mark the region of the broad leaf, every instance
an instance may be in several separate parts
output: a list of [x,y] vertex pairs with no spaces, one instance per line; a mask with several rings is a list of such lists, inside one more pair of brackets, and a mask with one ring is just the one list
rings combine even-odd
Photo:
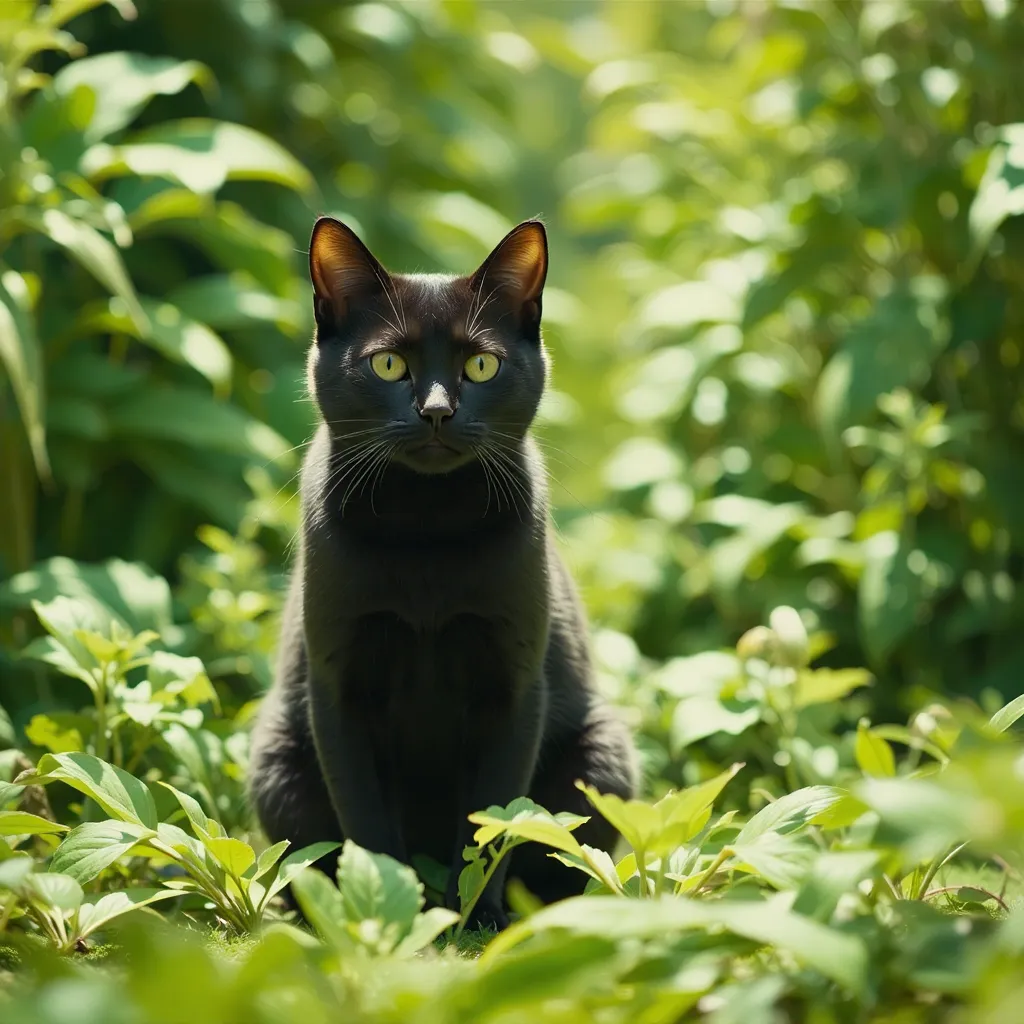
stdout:
[[95,800],[110,815],[118,820],[144,826],[155,831],[159,822],[153,798],[145,784],[123,770],[86,753],[67,753],[63,754],[46,754],[40,760],[35,770],[23,774],[18,780],[20,784],[45,784],[55,781],[62,781]]
[[896,775],[895,758],[891,747],[886,740],[874,734],[863,722],[858,725],[855,743],[855,755],[858,765],[865,774],[872,776],[891,777]]
[[299,191],[311,191],[314,181],[307,170],[281,146],[264,135],[246,126],[198,118],[163,123],[135,134],[126,144],[118,146],[97,145],[85,154],[82,165],[85,174],[103,177],[128,173],[169,178],[196,192],[215,193],[227,180],[259,180],[275,182]]
[[204,66],[194,61],[180,62],[171,58],[124,52],[111,52],[83,58],[69,63],[54,76],[53,88],[61,96],[82,85],[90,87],[96,95],[96,105],[85,134],[85,140],[91,144],[126,128],[154,96],[177,94],[192,82],[205,87],[212,83],[212,75]]
[[81,936],[85,937],[126,913],[136,910],[167,899],[177,897],[180,893],[171,889],[132,888],[99,895],[86,896],[79,913],[78,929]]
[[432,907],[415,918],[409,931],[393,951],[398,958],[412,956],[429,945],[444,931],[459,922],[459,914],[440,907]]
[[192,368],[222,390],[229,384],[233,366],[230,352],[223,340],[206,325],[188,317],[171,303],[142,296],[139,301],[148,321],[148,330],[143,330],[114,299],[102,306],[87,309],[79,319],[78,324],[83,333],[98,332],[129,335],[139,339],[169,359]]
[[231,876],[238,878],[254,865],[256,860],[255,853],[249,845],[237,839],[230,837],[212,837],[208,839],[204,837],[203,841],[205,846]]
[[370,919],[377,919],[384,923],[397,925],[400,935],[406,934],[424,901],[422,884],[412,869],[388,856],[372,853],[347,840],[344,844],[338,866],[338,884],[346,919],[353,924]]
[[13,810],[0,810],[0,836],[39,835],[57,834],[68,831],[68,826],[54,822],[31,813]]
[[62,911],[73,911],[78,909],[84,899],[84,893],[79,883],[68,875],[50,872],[28,874],[22,885],[22,891],[26,897]]
[[746,823],[737,836],[733,845],[737,848],[751,844],[760,837],[770,832],[788,835],[805,828],[815,817],[835,804],[845,795],[843,790],[827,786],[814,786],[801,789],[786,795],[762,808]]
[[70,832],[54,853],[51,863],[51,870],[64,873],[84,885],[96,878],[101,872],[124,856],[140,841],[156,834],[153,830],[127,822],[105,821],[83,823]]
[[81,220],[73,218],[61,209],[51,208],[39,213],[30,209],[19,215],[23,221],[64,249],[105,287],[123,302],[127,314],[135,324],[138,331],[145,332],[149,330],[148,320],[138,300],[132,283],[116,247],[96,229]]
[[274,325],[290,333],[297,332],[304,321],[302,313],[295,303],[272,294],[258,287],[243,274],[228,275],[211,275],[193,279],[173,290],[168,297],[169,301],[185,315],[203,323],[216,330],[236,330],[259,325]]
[[480,959],[483,965],[491,966],[498,958],[529,937],[552,931],[592,935],[614,940],[643,939],[662,939],[675,933],[720,927],[759,943],[785,950],[854,994],[865,986],[868,961],[867,950],[861,939],[850,934],[844,934],[788,910],[774,902],[709,902],[680,897],[633,901],[614,896],[586,896],[569,899],[543,909],[512,926],[492,940]]
[[304,917],[322,938],[337,950],[345,950],[352,947],[353,941],[346,927],[347,916],[340,891],[322,872],[310,871],[295,877],[292,882],[293,892]]
[[168,387],[144,389],[109,410],[111,428],[126,437],[165,440],[199,449],[226,452],[264,461],[274,461],[287,453],[291,447],[273,429],[233,405],[216,400],[207,392]]

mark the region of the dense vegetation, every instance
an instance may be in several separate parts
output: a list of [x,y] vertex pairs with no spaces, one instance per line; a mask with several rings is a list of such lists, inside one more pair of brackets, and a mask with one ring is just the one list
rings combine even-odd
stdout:
[[[899,1022],[1016,1020],[1024,958],[1019,902],[1024,836],[1024,749],[1014,735],[1024,668],[1024,339],[1024,13],[1014,0],[722,2],[417,0],[363,4],[302,0],[8,0],[0,3],[0,1017],[11,1024],[346,1021]],[[554,255],[544,311],[555,376],[537,429],[549,459],[560,539],[587,599],[602,685],[632,720],[643,753],[647,799],[628,805],[587,794],[624,837],[614,862],[575,842],[574,819],[524,803],[482,810],[461,885],[467,910],[482,886],[486,852],[534,840],[592,879],[592,894],[546,910],[513,891],[519,921],[497,939],[464,933],[455,915],[423,904],[445,884],[436,864],[409,869],[346,845],[337,882],[305,868],[321,850],[266,849],[243,801],[248,722],[270,676],[277,610],[296,521],[294,471],[313,422],[301,371],[311,323],[303,251],[314,214],[342,215],[394,269],[469,269],[515,220],[542,213]],[[297,927],[275,895],[291,881],[311,927]]]

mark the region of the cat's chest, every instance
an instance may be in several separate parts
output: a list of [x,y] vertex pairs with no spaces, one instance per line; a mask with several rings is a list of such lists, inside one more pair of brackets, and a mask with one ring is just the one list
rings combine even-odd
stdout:
[[501,625],[475,615],[460,615],[435,628],[418,628],[390,613],[375,613],[360,617],[343,651],[342,680],[349,701],[358,704],[391,729],[406,732],[405,725],[418,733],[473,711],[506,701],[515,677],[509,639]]

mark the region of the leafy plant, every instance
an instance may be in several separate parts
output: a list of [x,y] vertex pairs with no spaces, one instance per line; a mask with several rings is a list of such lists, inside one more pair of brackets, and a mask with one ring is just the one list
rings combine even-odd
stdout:
[[125,856],[138,855],[175,866],[185,877],[164,882],[170,892],[197,892],[211,902],[219,921],[241,934],[257,928],[272,900],[304,869],[336,848],[338,844],[317,843],[282,858],[289,844],[278,843],[258,855],[249,844],[227,835],[220,824],[206,815],[196,800],[162,783],[178,802],[194,835],[172,823],[159,821],[155,800],[145,784],[121,769],[87,754],[46,754],[33,771],[18,778],[21,785],[46,785],[60,780],[94,800],[111,818],[103,821],[86,821],[70,831],[53,855],[53,867],[84,885]]

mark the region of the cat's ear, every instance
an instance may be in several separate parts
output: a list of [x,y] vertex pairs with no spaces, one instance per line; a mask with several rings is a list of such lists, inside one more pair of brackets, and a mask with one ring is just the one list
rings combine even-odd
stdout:
[[546,232],[541,221],[531,220],[520,224],[505,236],[471,278],[471,284],[475,292],[485,296],[495,290],[522,310],[528,320],[540,320],[541,298],[548,267],[548,254]]
[[319,217],[314,226],[310,243],[309,260],[310,276],[314,290],[314,308],[318,323],[333,321],[337,324],[346,316],[354,303],[386,288],[389,278],[385,270],[351,229],[336,219],[329,217]]

